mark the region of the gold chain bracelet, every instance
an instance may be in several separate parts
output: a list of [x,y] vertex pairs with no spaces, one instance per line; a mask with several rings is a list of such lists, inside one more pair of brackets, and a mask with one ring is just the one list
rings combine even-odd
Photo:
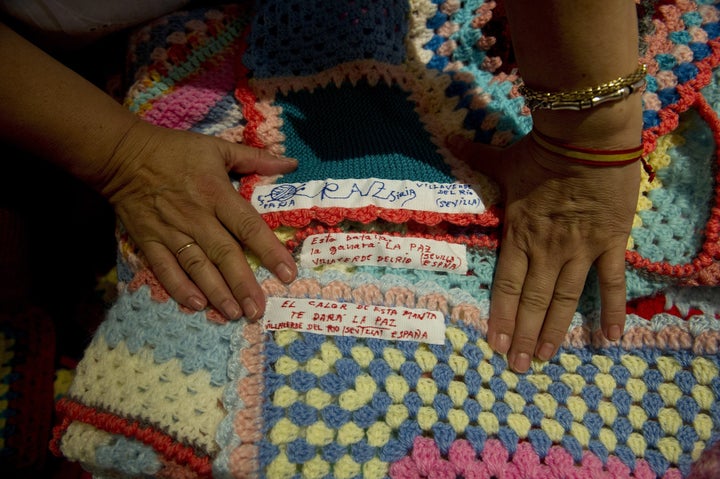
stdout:
[[647,69],[646,64],[640,64],[636,70],[631,74],[594,87],[569,91],[551,92],[546,92],[534,90],[521,83],[519,90],[524,97],[529,108],[534,111],[538,109],[561,110],[585,110],[606,102],[620,100],[626,98],[631,94],[644,86]]

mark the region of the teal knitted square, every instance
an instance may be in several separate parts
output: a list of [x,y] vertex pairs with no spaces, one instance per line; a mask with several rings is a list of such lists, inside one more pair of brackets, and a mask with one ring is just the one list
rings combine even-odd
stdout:
[[396,85],[389,86],[382,83],[372,86],[365,83],[352,84],[345,82],[339,87],[332,84],[313,91],[301,90],[278,95],[274,104],[282,108],[284,142],[287,156],[297,158],[301,165],[297,171],[285,175],[280,182],[301,182],[323,178],[339,179],[373,177],[389,179],[446,182],[454,181],[449,167],[438,152],[414,109],[416,105],[408,99],[409,94]]

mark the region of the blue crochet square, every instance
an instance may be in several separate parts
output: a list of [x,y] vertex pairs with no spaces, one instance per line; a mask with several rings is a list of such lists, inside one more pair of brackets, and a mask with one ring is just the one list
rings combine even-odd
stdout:
[[[257,14],[253,20],[248,38],[248,48],[243,61],[256,78],[265,78],[277,76],[301,76],[314,74],[342,63],[356,60],[369,59],[385,63],[400,64],[406,57],[404,42],[408,29],[409,3],[399,0],[380,2],[368,0],[349,2],[334,2],[306,0],[257,1]],[[316,4],[309,8],[308,3]]]

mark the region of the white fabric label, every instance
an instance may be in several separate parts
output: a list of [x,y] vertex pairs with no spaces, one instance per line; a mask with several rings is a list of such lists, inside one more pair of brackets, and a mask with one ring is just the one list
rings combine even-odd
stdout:
[[327,335],[385,339],[393,341],[400,340],[415,341],[432,344],[444,344],[445,332],[445,323],[443,313],[436,311],[398,307],[375,306],[315,299],[297,299],[269,297],[263,321],[263,325],[266,331],[288,329]]
[[407,180],[389,180],[371,178],[367,179],[315,180],[302,183],[291,183],[256,186],[251,199],[252,204],[260,213],[264,213],[316,207],[331,207],[358,208],[372,205],[388,209],[403,209],[444,213],[454,213],[479,214],[484,212],[486,208],[479,196],[469,184],[449,183],[436,183]]
[[337,264],[355,264],[385,266],[396,268],[408,268],[450,272],[460,274],[466,274],[468,270],[467,251],[464,245],[423,238],[409,238],[373,233],[333,233],[313,235],[304,240],[300,257],[301,266],[310,267]]

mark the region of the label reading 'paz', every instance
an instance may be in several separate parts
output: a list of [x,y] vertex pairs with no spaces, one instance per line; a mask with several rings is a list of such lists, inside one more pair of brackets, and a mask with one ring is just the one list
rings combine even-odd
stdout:
[[401,209],[456,214],[482,214],[486,209],[484,203],[471,185],[455,183],[438,183],[407,180],[369,179],[337,179],[315,180],[302,183],[288,183],[256,186],[251,199],[251,203],[259,213],[266,213],[316,207],[325,208],[337,207],[346,208],[358,208],[368,206],[375,206],[388,209]]

